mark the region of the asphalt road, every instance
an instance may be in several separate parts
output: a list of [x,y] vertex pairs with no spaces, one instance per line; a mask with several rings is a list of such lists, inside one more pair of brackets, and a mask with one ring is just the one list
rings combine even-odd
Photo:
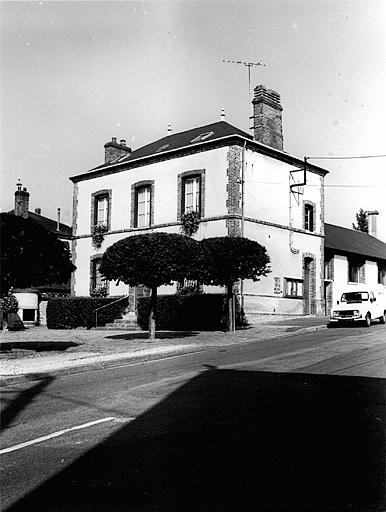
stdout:
[[1,482],[3,511],[161,511],[340,511],[383,512],[385,508],[385,425],[386,327],[374,324],[370,329],[361,328],[333,329],[229,348],[223,348],[147,363],[142,363],[2,388]]

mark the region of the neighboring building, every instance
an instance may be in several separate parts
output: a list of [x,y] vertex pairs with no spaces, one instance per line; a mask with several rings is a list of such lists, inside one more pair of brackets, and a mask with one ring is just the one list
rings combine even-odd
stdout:
[[325,284],[326,314],[329,314],[331,307],[341,296],[343,292],[359,290],[363,288],[372,289],[379,285],[386,286],[386,244],[367,233],[325,223]]
[[[98,167],[70,178],[74,184],[73,231],[72,259],[76,267],[72,284],[72,293],[80,297],[105,291],[110,295],[118,296],[128,294],[132,297],[131,305],[135,309],[135,299],[142,290],[132,289],[122,283],[105,283],[98,271],[102,256],[107,247],[121,239],[134,234],[162,231],[167,232],[180,232],[182,214],[196,209],[201,219],[195,238],[219,236],[245,236],[265,246],[271,258],[271,273],[257,282],[247,281],[239,288],[247,317],[252,320],[254,314],[324,314],[324,178],[328,171],[283,152],[282,113],[279,94],[260,85],[255,88],[253,101],[254,137],[227,123],[221,115],[221,121],[164,137],[134,151],[127,147],[125,141],[113,139],[105,145],[105,162]],[[93,245],[92,233],[96,226],[103,226],[106,231],[103,244],[98,249]],[[173,293],[176,288],[163,286],[159,293]],[[203,290],[208,292],[215,289],[207,287]]]
[[[25,324],[46,324],[45,312],[47,301],[47,297],[54,295],[70,295],[70,282],[65,284],[53,284],[49,286],[39,286],[32,289],[15,289],[14,293],[19,302],[20,309],[18,314],[21,320]],[[14,214],[26,218],[30,218],[45,228],[65,243],[69,244],[72,237],[72,228],[69,226],[60,222],[60,209],[58,209],[58,217],[56,221],[41,215],[41,209],[36,207],[35,212],[29,212],[29,201],[30,195],[26,187],[22,188],[22,184],[19,180],[15,194],[15,199]]]

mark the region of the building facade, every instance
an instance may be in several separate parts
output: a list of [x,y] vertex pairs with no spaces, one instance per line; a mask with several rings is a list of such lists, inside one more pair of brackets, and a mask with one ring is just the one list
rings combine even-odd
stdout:
[[330,313],[332,305],[336,303],[344,292],[364,290],[372,290],[381,285],[386,286],[386,244],[376,238],[374,231],[372,235],[363,232],[325,223],[325,292],[326,314]]
[[[105,283],[98,270],[104,251],[108,246],[125,237],[135,234],[160,231],[178,233],[181,229],[182,214],[195,210],[200,217],[199,228],[194,237],[198,239],[219,236],[245,236],[265,246],[271,259],[271,273],[256,282],[244,281],[238,288],[247,318],[253,320],[254,314],[324,314],[324,179],[328,171],[283,152],[280,95],[259,85],[254,92],[254,137],[227,123],[222,116],[219,122],[167,136],[134,151],[127,147],[125,141],[113,139],[105,145],[105,163],[96,168],[71,178],[74,186],[72,255],[77,268],[72,280],[72,293],[78,297],[102,293],[117,296],[128,294],[133,297],[132,304],[135,309],[135,298],[142,290],[131,290],[125,284]],[[163,287],[158,293],[174,293],[175,287]],[[204,292],[219,291],[211,287],[204,287]]]

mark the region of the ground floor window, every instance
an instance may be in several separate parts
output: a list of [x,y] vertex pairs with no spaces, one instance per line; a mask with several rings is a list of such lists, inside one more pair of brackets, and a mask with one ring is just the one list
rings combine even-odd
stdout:
[[104,276],[100,272],[100,267],[103,259],[98,257],[93,259],[91,263],[91,270],[90,291],[90,295],[96,297],[103,297],[108,295],[108,282]]
[[284,291],[285,297],[294,298],[302,298],[303,296],[303,280],[287,278],[285,278],[284,283]]

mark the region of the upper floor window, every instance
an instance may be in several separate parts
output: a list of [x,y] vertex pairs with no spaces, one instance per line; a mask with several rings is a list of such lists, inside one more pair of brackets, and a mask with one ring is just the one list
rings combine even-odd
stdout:
[[96,223],[98,224],[102,224],[107,225],[108,213],[108,197],[106,196],[102,196],[97,198],[97,214]]
[[150,215],[151,197],[151,193],[150,186],[146,186],[137,188],[136,193],[136,227],[145,227],[150,225]]
[[153,226],[154,220],[154,181],[144,181],[132,185],[132,203],[131,222],[131,226],[137,228]]
[[92,194],[91,209],[91,226],[99,225],[103,225],[110,229],[111,205],[111,190],[104,189],[96,192]]
[[198,170],[189,170],[178,175],[178,187],[177,210],[177,220],[180,221],[183,214],[194,211],[198,212],[200,218],[204,218],[205,204],[205,169],[200,169]]
[[304,206],[304,228],[305,230],[313,232],[315,230],[314,219],[314,207],[312,204],[306,203]]
[[200,212],[200,186],[201,180],[199,176],[184,179],[184,198],[183,213],[188,213],[192,211]]

